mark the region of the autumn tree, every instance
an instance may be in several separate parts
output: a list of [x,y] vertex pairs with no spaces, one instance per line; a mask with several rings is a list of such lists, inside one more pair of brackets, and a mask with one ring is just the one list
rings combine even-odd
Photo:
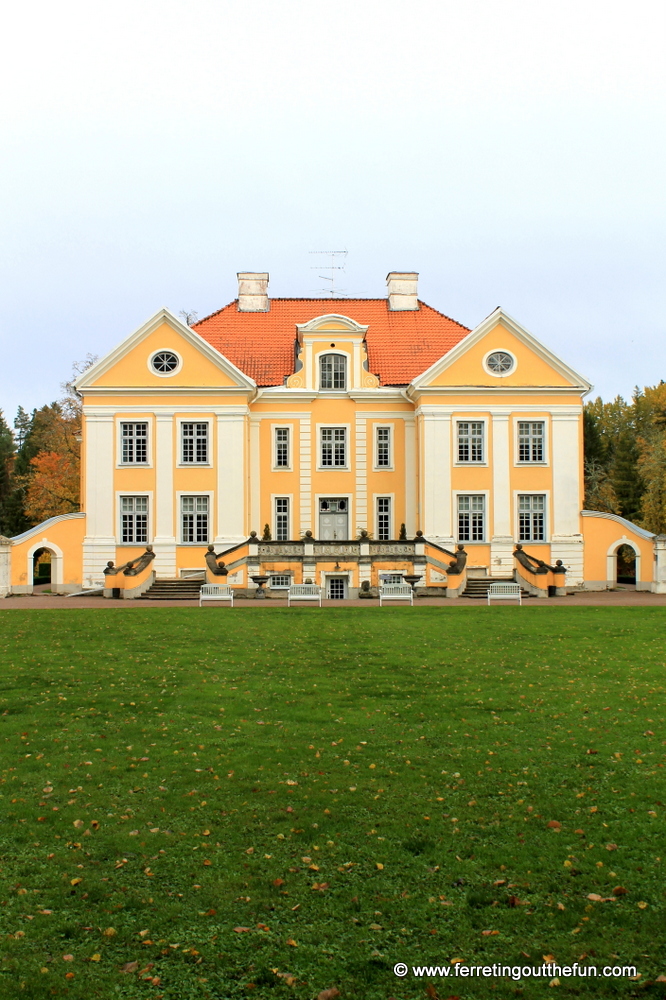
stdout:
[[12,478],[16,448],[13,434],[6,422],[3,414],[0,409],[0,534],[7,534],[6,513],[6,507],[12,488]]

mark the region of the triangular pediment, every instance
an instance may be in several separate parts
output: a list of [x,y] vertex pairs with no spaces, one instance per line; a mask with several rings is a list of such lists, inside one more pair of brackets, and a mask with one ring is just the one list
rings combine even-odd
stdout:
[[[445,355],[412,382],[412,387],[419,390],[455,387],[479,387],[502,390],[537,388],[588,392],[592,387],[586,379],[567,365],[499,307]],[[498,353],[511,359],[506,372],[497,373],[492,368]]]
[[[253,390],[257,384],[193,330],[164,307],[149,320],[93,366],[81,375],[75,384],[80,392],[95,389],[129,388],[164,389],[210,388]],[[157,374],[151,360],[161,351],[173,354],[178,362],[173,371],[166,374]]]

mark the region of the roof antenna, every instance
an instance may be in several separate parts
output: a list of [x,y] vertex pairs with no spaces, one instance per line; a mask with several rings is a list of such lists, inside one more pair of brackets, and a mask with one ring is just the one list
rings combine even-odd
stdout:
[[[344,293],[344,289],[336,288],[336,271],[344,271],[348,251],[345,249],[334,251],[309,251],[310,254],[316,254],[330,257],[330,264],[311,266],[311,269],[323,270],[330,271],[330,276],[326,275],[318,275],[321,279],[331,283],[322,289],[316,289],[320,292],[324,292],[332,297],[342,297]],[[336,261],[341,261],[341,263],[336,263]]]

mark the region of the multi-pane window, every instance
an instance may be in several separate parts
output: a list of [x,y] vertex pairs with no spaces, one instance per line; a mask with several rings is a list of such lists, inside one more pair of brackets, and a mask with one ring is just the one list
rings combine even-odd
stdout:
[[290,574],[271,574],[269,580],[270,589],[287,589],[291,586],[292,578]]
[[148,426],[147,422],[127,423],[122,422],[121,425],[121,436],[122,446],[121,451],[122,457],[121,459],[122,463],[147,463],[147,442]]
[[535,495],[518,495],[519,541],[545,541],[545,494]]
[[458,495],[458,542],[480,542],[485,540],[485,495]]
[[275,466],[278,468],[289,468],[290,463],[289,456],[289,428],[285,427],[277,427],[275,430]]
[[182,442],[182,463],[207,463],[209,450],[208,443],[208,422],[185,422],[181,424]]
[[458,462],[484,462],[484,425],[482,421],[463,421],[458,423]]
[[289,498],[285,497],[277,497],[275,500],[275,536],[277,541],[285,541],[289,540]]
[[148,539],[148,498],[144,496],[122,496],[120,500],[121,534],[121,542],[126,544],[139,543],[146,543]]
[[209,539],[209,496],[182,496],[181,501],[181,517],[182,543],[207,543]]
[[543,421],[518,421],[518,439],[519,461],[527,463],[539,463],[544,461],[544,430],[545,426]]
[[403,575],[398,573],[384,573],[380,575],[380,580],[382,585],[399,585],[404,583]]
[[346,428],[333,427],[331,428],[323,428],[321,431],[321,467],[345,467],[347,463],[346,448]]
[[391,464],[391,429],[388,427],[378,427],[376,430],[376,464],[378,468],[390,468]]
[[321,357],[320,362],[320,389],[346,389],[346,357],[336,354],[326,354]]
[[378,540],[383,541],[391,539],[391,497],[379,497],[377,500],[377,534]]

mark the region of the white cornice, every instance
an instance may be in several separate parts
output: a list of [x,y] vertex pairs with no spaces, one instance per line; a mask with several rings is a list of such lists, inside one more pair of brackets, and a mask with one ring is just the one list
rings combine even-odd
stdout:
[[[499,324],[532,349],[536,355],[552,367],[571,383],[571,387],[559,387],[561,391],[571,391],[572,386],[585,394],[592,390],[592,384],[556,356],[519,323],[498,307],[450,351],[412,381],[409,391],[417,388],[422,391],[427,388],[424,383],[429,382],[445,371],[488,333]],[[487,386],[485,391],[515,391],[515,387]],[[527,391],[555,391],[550,387],[535,387]]]
[[576,386],[508,386],[504,384],[472,386],[459,385],[453,386],[418,386],[414,382],[406,391],[410,399],[417,399],[423,396],[446,395],[516,395],[586,395],[589,390]]
[[[299,339],[304,335],[321,335],[353,333],[358,335],[364,337],[368,329],[368,325],[361,325],[351,318],[341,314],[326,314],[314,318],[306,323],[302,324],[296,324],[296,328],[298,332]],[[329,322],[341,323],[345,325],[345,330],[339,330],[321,329]]]
[[[132,349],[161,326],[166,323],[228,376],[237,382],[240,388],[251,390],[256,389],[256,383],[213,347],[202,337],[170,312],[167,308],[163,307],[139,328],[78,378],[74,384],[79,391],[90,391],[92,382],[108,371]],[[166,387],[152,387],[151,391],[165,392]]]
[[655,534],[648,531],[620,516],[609,512],[583,510],[580,512],[582,517],[597,517],[614,521],[626,529],[631,531],[641,537],[647,539],[655,539]]
[[52,517],[18,535],[12,537],[8,540],[13,544],[17,544],[37,535],[59,522],[72,519],[84,518],[87,516],[85,512],[73,512]]
[[246,398],[250,396],[254,399],[256,394],[250,389],[233,386],[228,387],[220,386],[204,387],[190,386],[160,386],[99,386],[85,387],[82,391],[82,395],[89,397],[110,395],[135,396],[140,395],[161,398],[165,396],[226,396]]

